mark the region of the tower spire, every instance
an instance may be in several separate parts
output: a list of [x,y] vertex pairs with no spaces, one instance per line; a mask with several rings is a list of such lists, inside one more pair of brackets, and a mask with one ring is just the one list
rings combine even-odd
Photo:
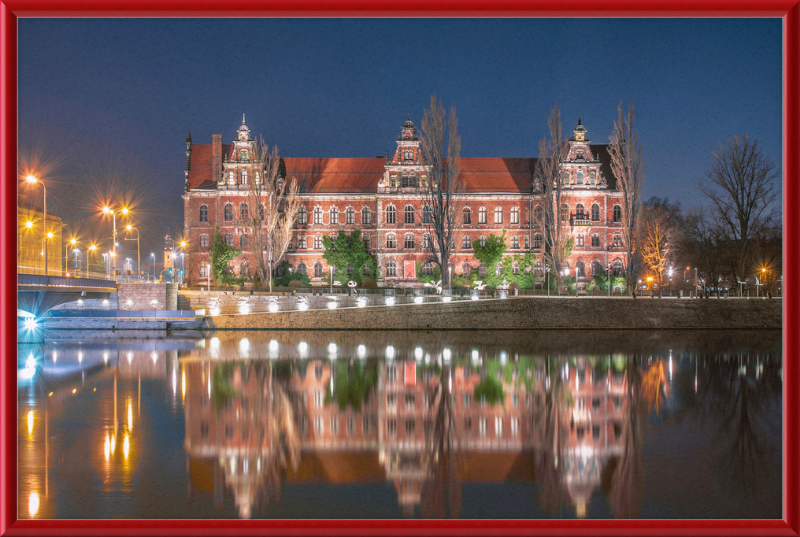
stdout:
[[[243,117],[242,124],[245,124],[245,115],[243,112]],[[580,124],[580,121],[579,122]]]

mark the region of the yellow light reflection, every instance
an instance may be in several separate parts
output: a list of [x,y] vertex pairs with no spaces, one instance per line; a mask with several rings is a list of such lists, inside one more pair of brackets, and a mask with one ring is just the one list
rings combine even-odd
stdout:
[[123,451],[124,457],[127,461],[128,457],[130,448],[129,438],[128,435],[124,435]]
[[107,435],[105,440],[104,447],[104,454],[106,461],[108,461],[110,456],[111,450],[111,440],[109,435]]
[[31,517],[35,516],[39,510],[40,502],[39,495],[35,492],[31,492],[29,499],[29,513]]
[[129,401],[128,406],[128,427],[129,431],[132,431],[133,427],[132,405]]
[[77,390],[76,388],[72,390],[72,393],[75,394]]
[[111,443],[110,450],[111,448],[111,453],[112,455],[115,451],[115,436],[112,436],[111,439]]
[[181,387],[182,391],[182,397],[185,398],[186,386],[185,369],[182,373]]
[[34,423],[34,413],[33,411],[29,411],[27,415],[28,431],[29,435],[32,434],[33,427]]

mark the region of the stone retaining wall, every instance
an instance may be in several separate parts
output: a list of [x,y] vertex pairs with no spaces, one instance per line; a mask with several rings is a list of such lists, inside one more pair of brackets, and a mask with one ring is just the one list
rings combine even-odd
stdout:
[[782,300],[709,299],[589,298],[536,298],[518,297],[514,298],[430,304],[432,303],[343,309],[211,316],[211,323],[215,329],[260,329],[411,330],[438,329],[451,330],[462,329],[475,330],[498,329],[737,329],[756,328],[781,329]]
[[[167,289],[168,285],[174,285],[177,290],[177,284],[120,284],[117,294],[119,309],[124,310],[154,310],[152,309],[165,310],[169,309],[167,302]],[[177,293],[175,293],[175,303],[171,309],[177,309]],[[154,308],[152,301],[154,300],[158,303]]]

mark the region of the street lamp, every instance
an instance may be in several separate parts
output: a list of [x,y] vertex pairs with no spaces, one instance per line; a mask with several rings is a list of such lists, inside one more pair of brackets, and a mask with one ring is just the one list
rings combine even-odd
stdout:
[[140,272],[141,272],[140,267],[140,238],[138,229],[129,224],[126,228],[129,231],[136,231],[137,235],[136,239],[130,239],[126,238],[125,240],[136,240],[137,244],[137,283],[139,279],[138,277]]
[[652,284],[653,278],[652,276],[648,276],[646,279],[648,283],[647,286],[649,291],[651,291],[651,298],[653,298],[652,291]]
[[88,247],[89,253],[87,253],[87,268],[86,273],[88,279],[91,257],[91,253],[95,253],[97,246],[94,244],[92,244]]
[[185,248],[187,244],[185,240],[180,241],[181,251],[181,269],[180,274],[180,283],[182,284],[184,283],[185,269]]
[[[44,230],[44,254],[45,276],[45,285],[48,285],[48,265],[47,246],[46,239],[48,238],[46,226],[47,218],[46,191],[46,187],[44,183],[39,181],[34,175],[28,175],[25,180],[31,184],[36,184],[37,182],[43,186],[43,208],[44,222],[43,226]],[[32,227],[32,223],[28,228]]]
[[[153,252],[151,252],[151,256],[153,259],[153,263],[152,261],[153,267],[153,273],[154,271],[153,277],[154,281],[156,280],[155,277],[155,253]],[[149,277],[149,269],[148,271],[148,279]]]
[[116,251],[117,241],[116,237],[117,233],[116,228],[116,215],[118,212],[124,215],[128,215],[130,211],[126,208],[122,208],[115,211],[108,206],[103,206],[103,213],[112,215],[113,221],[113,252],[111,255],[113,259],[113,272],[115,282],[116,280]]
[[609,262],[607,265],[607,273],[608,285],[607,283],[608,289],[608,297],[610,297],[611,293],[611,281],[610,283],[611,277],[611,265]]

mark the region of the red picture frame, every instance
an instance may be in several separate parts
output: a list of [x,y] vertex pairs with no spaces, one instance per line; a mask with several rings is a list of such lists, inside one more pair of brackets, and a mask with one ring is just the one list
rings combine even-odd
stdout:
[[[796,210],[800,196],[800,0],[684,0],[648,2],[644,0],[543,0],[534,5],[518,0],[483,1],[409,0],[391,5],[371,0],[336,0],[332,3],[315,0],[274,0],[269,3],[245,0],[229,6],[218,0],[162,0],[154,3],[137,0],[3,0],[0,4],[0,58],[0,124],[2,143],[0,147],[0,237],[0,344],[3,351],[0,375],[0,487],[0,535],[140,535],[217,534],[258,535],[266,533],[293,535],[322,534],[335,535],[400,534],[439,535],[461,534],[526,535],[538,534],[575,535],[800,535],[798,411],[800,400],[800,299],[798,292],[800,281],[800,219]],[[783,519],[770,521],[748,520],[599,520],[562,521],[544,520],[517,521],[409,520],[348,521],[164,520],[17,520],[16,328],[13,322],[16,281],[17,109],[17,17],[124,16],[240,16],[414,16],[580,16],[781,17],[783,21],[783,253],[784,257],[783,344]]]

